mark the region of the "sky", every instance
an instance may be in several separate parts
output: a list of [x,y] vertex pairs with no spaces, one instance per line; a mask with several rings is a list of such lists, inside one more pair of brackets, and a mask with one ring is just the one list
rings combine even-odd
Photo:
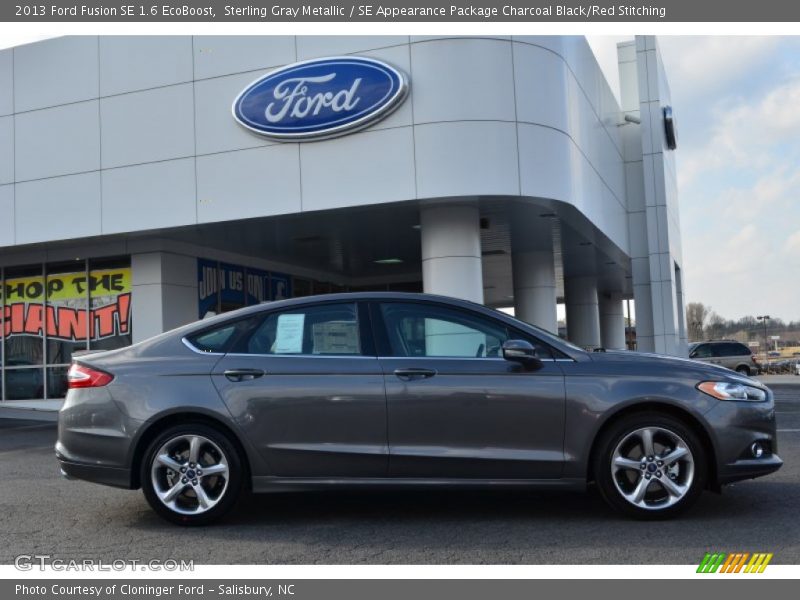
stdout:
[[[686,302],[703,302],[724,318],[735,319],[748,315],[767,314],[787,320],[800,320],[800,37],[662,36],[658,38],[672,93],[672,103],[678,125],[679,144],[676,156],[678,174]],[[592,36],[588,39],[613,90],[619,90],[615,43],[632,37]],[[4,33],[0,48],[30,42],[46,37]]]
[[[787,320],[800,320],[800,37],[704,37],[662,36],[658,39],[672,94],[672,103],[678,125],[677,164],[686,302],[703,302],[726,319],[765,314]],[[615,42],[628,38],[591,37],[590,42],[614,90],[618,88]]]

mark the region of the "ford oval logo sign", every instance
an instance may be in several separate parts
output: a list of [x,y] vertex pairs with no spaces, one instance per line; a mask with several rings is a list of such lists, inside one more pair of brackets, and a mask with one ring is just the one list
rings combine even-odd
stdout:
[[381,61],[360,57],[332,57],[295,63],[276,70],[258,79],[245,88],[233,102],[233,116],[243,126],[255,132],[274,139],[285,141],[316,140],[344,134],[366,127],[389,114],[402,103],[408,93],[408,80],[402,72]]

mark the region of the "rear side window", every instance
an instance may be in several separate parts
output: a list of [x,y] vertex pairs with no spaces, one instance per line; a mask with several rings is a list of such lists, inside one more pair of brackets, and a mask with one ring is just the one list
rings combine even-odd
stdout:
[[716,357],[720,357],[729,356],[730,354],[729,344],[721,344],[717,343],[711,345],[712,356]]
[[257,326],[262,317],[259,315],[253,317],[226,322],[217,326],[191,335],[186,338],[189,343],[200,352],[215,353],[223,353],[228,352],[233,344],[239,339],[245,336]]
[[741,356],[750,354],[750,350],[744,345],[739,343],[732,342],[728,343],[717,344],[717,349],[716,356]]
[[238,341],[232,351],[238,353],[268,355],[358,355],[362,353],[357,309],[355,303],[334,303],[293,309],[269,314],[251,335]]

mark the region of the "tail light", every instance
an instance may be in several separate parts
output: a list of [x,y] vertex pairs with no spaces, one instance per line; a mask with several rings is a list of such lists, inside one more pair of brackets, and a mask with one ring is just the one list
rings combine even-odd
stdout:
[[70,368],[67,374],[67,381],[69,390],[70,389],[102,387],[107,385],[113,380],[113,376],[103,371],[97,370],[81,364],[73,363]]
[[752,361],[754,364],[758,364],[758,361],[755,355],[753,353],[751,356]]

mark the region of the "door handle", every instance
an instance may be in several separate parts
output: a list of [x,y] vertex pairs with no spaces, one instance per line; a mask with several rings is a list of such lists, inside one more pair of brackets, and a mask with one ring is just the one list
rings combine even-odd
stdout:
[[437,374],[437,371],[431,369],[419,368],[401,368],[395,370],[394,373],[399,379],[407,381],[431,378]]
[[227,379],[234,382],[250,381],[261,377],[265,375],[265,371],[258,369],[248,369],[231,369],[224,371],[224,374]]

